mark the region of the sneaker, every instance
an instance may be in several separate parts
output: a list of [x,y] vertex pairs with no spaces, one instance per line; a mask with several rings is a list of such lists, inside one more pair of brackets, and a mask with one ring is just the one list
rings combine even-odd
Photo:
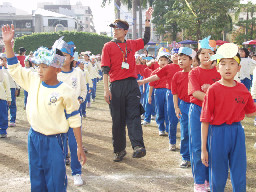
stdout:
[[66,165],[70,165],[71,161],[70,162],[70,157],[68,155],[66,158]]
[[141,120],[144,120],[145,116],[143,115],[141,115]]
[[86,115],[84,114],[81,116],[84,118],[86,118]]
[[92,99],[93,102],[95,102],[95,99]]
[[180,163],[180,168],[187,168],[191,167],[191,165],[190,161],[182,160],[181,165]]
[[7,134],[0,134],[0,138],[6,138],[7,136]]
[[87,104],[87,108],[90,108],[91,106],[91,102],[88,102]]
[[80,186],[83,185],[83,181],[80,174],[77,174],[73,176],[74,182],[75,187],[76,186]]
[[206,191],[210,192],[211,190],[210,189],[210,185],[208,181],[206,179],[205,184]]
[[11,122],[10,122],[9,126],[11,127],[15,127],[17,125],[15,123]]
[[127,154],[125,149],[124,151],[123,149],[123,151],[115,153],[113,161],[118,162],[122,161],[126,154]]
[[256,118],[254,121],[254,126],[256,126]]
[[169,150],[172,151],[176,151],[176,144],[169,144]]
[[205,189],[205,184],[194,184],[194,192],[207,192],[206,187]]
[[156,120],[156,116],[155,115],[151,117],[151,120]]
[[255,142],[254,147],[256,150],[256,144]]
[[150,124],[151,123],[144,120],[141,124],[142,125],[146,126]]
[[164,132],[166,131],[159,131],[159,136],[166,136],[168,135]]
[[144,147],[137,146],[134,148],[133,157],[134,158],[140,158],[145,156],[146,155],[146,151]]

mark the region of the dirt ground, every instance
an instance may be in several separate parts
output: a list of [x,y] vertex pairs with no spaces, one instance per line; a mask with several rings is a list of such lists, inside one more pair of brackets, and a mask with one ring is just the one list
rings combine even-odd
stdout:
[[[133,159],[131,145],[127,136],[127,155],[122,162],[113,162],[113,155],[111,133],[111,119],[108,107],[103,98],[102,83],[98,83],[98,88],[96,102],[92,103],[92,107],[87,109],[87,118],[83,120],[83,143],[89,151],[87,155],[87,162],[83,169],[82,177],[85,183],[82,187],[74,187],[69,165],[67,166],[68,186],[68,192],[84,191],[89,192],[135,192],[176,191],[180,192],[189,191],[193,191],[193,181],[191,169],[183,169],[179,168],[181,157],[178,150],[175,152],[168,151],[168,137],[162,137],[158,136],[158,130],[154,121],[148,126],[143,128],[145,145],[147,150],[147,154],[144,158],[138,159]],[[8,128],[8,138],[0,140],[0,192],[26,192],[30,191],[30,186],[27,147],[27,135],[29,127],[23,108],[23,93],[17,100],[18,109],[16,127],[12,127]],[[247,173],[247,191],[256,191],[256,178],[255,174],[256,170],[256,150],[252,147],[255,142],[255,129],[253,125],[253,119],[246,119],[244,122],[246,132],[248,168]],[[229,180],[225,191],[232,191]],[[180,134],[178,130],[178,144]]]

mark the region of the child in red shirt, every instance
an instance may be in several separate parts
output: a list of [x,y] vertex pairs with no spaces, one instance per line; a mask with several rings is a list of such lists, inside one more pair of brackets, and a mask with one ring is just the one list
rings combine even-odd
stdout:
[[181,168],[186,168],[190,167],[190,159],[189,146],[188,125],[188,114],[190,103],[190,98],[188,95],[188,74],[191,69],[193,60],[196,54],[196,52],[190,48],[186,47],[181,47],[179,50],[179,54],[178,61],[180,66],[183,70],[175,73],[172,80],[172,87],[173,101],[176,115],[179,119],[180,121],[181,143],[180,149],[180,153],[182,157],[182,161],[180,165]]
[[[211,191],[224,191],[228,174],[228,168],[230,168],[230,172],[233,191],[246,192],[246,156],[245,137],[244,130],[240,122],[246,116],[254,116],[256,113],[256,107],[250,93],[244,85],[234,80],[235,75],[239,71],[241,67],[240,63],[241,59],[238,53],[238,47],[232,43],[228,43],[221,46],[218,50],[216,55],[211,58],[213,60],[217,59],[218,70],[221,75],[221,79],[212,85],[208,90],[204,99],[201,116],[202,142],[202,151],[201,153],[202,163],[206,166],[210,168],[210,183]],[[207,139],[208,141],[208,152],[207,149]]]
[[[189,143],[191,159],[192,171],[194,179],[194,191],[207,191],[207,188],[209,188],[209,171],[208,167],[204,166],[201,161],[201,125],[200,118],[202,102],[204,98],[206,92],[209,86],[220,79],[220,75],[214,66],[212,66],[212,61],[210,61],[210,56],[214,55],[214,47],[216,47],[216,42],[210,41],[210,36],[200,41],[199,42],[200,48],[197,54],[198,59],[200,63],[200,66],[193,68],[189,73],[188,93],[191,97],[190,98],[190,102],[191,102],[189,110]],[[213,42],[213,44],[210,43]]]
[[[167,112],[167,102],[166,98],[167,86],[167,77],[166,77],[157,81],[151,82],[149,84],[150,88],[149,89],[148,97],[148,101],[151,105],[152,99],[152,93],[154,88],[155,88],[154,93],[155,102],[156,116],[156,122],[158,125],[159,132],[159,136],[166,136],[165,130],[168,134],[168,128],[169,122]],[[166,49],[160,49],[158,55],[158,62],[160,67],[153,71],[151,75],[155,75],[158,71],[167,65],[169,60],[168,56],[170,55],[169,51]]]

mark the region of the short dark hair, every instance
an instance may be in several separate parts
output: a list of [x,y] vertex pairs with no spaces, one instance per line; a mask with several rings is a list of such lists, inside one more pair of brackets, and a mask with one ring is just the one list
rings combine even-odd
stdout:
[[183,53],[179,53],[178,56],[185,56],[189,57],[190,60],[192,60],[192,57]]
[[[238,49],[241,50],[245,52],[245,58],[249,57],[250,52],[249,52],[247,48],[242,48]],[[239,56],[240,56],[240,55],[239,54]]]
[[[199,56],[202,51],[202,48],[200,48],[197,52],[196,57],[195,57],[198,62],[199,66],[201,64],[200,61]],[[216,52],[217,51],[213,51],[215,55]]]
[[127,21],[119,19],[117,19],[113,22],[116,23],[120,22],[127,26],[128,29],[127,30],[129,29],[129,25]]

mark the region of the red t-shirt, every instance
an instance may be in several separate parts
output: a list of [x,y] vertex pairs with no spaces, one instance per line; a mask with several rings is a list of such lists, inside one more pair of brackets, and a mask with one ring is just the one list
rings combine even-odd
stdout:
[[[122,43],[118,43],[116,44],[115,42],[111,41],[105,44],[102,51],[102,58],[101,67],[106,66],[110,67],[109,75],[110,77],[110,82],[112,82],[118,80],[125,79],[129,77],[132,77],[137,78],[136,70],[135,53],[137,51],[143,48],[144,48],[144,43],[143,39],[139,39],[135,40],[127,40],[126,42]],[[127,46],[127,62],[129,65],[129,69],[122,68],[123,56],[123,52],[126,53],[126,44]],[[120,49],[121,48],[124,51],[122,52]],[[118,44],[120,47],[120,48],[119,49]]]
[[160,67],[158,63],[159,62],[156,62],[152,63],[152,65],[148,68],[151,69],[153,71],[159,68]]
[[152,70],[150,68],[146,67],[145,66],[143,73],[143,79],[145,79],[151,76],[152,72]]
[[206,84],[210,84],[211,85],[215,82],[221,79],[221,77],[219,73],[216,69],[216,67],[215,67],[211,69],[203,69],[200,67],[194,67],[189,73],[188,80],[189,78],[188,89],[188,95],[192,97],[190,97],[190,102],[195,104],[199,106],[202,106],[202,101],[196,98],[192,95],[195,91],[199,91],[203,92],[202,88],[201,90],[202,85]]
[[[154,87],[155,88],[167,88],[167,76],[164,77],[156,81],[152,82],[149,83],[149,85]],[[159,70],[161,70],[160,66],[159,68],[153,71],[151,75],[152,76],[156,74]]]
[[17,58],[22,66],[23,67],[25,67],[25,63],[24,63],[26,56],[22,55],[21,56],[17,56]]
[[252,113],[256,111],[256,107],[253,100],[251,95],[247,88],[241,83],[237,82],[236,86],[232,87],[228,87],[223,85],[218,82],[216,82],[209,88],[204,99],[200,118],[201,122],[208,122],[212,125],[220,125],[224,123],[231,124],[235,122],[239,122],[244,119],[245,115]]
[[173,77],[175,73],[182,70],[179,66],[180,65],[174,64],[169,64],[163,68],[156,73],[156,74],[160,79],[167,76],[167,88],[171,90],[171,85]]
[[177,94],[179,99],[183,100],[184,101],[189,103],[190,101],[190,96],[188,94],[188,76],[189,72],[187,72],[179,71],[175,73],[173,77],[171,86],[172,94],[175,95]]

